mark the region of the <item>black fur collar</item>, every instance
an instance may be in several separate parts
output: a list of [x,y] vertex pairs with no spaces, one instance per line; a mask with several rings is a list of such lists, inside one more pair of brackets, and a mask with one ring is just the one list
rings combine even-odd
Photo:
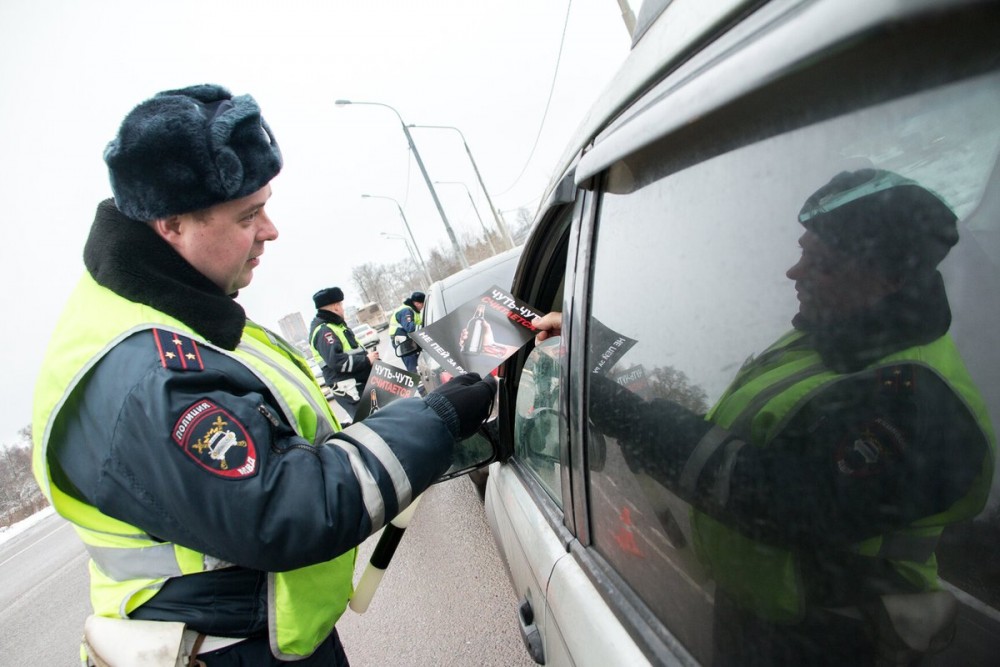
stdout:
[[129,300],[146,305],[182,321],[212,343],[228,350],[234,350],[240,341],[246,318],[243,308],[233,299],[179,255],[146,224],[127,217],[118,210],[111,198],[99,204],[84,250],[84,264],[96,282]]
[[898,292],[887,297],[874,307],[832,325],[816,326],[797,314],[793,320],[793,326],[810,334],[817,350],[829,368],[842,373],[857,371],[885,356],[910,347],[929,343],[944,335],[951,326],[951,313],[942,277],[936,271],[920,280],[912,280]]
[[345,323],[344,319],[336,313],[318,308],[316,315],[317,319],[337,325],[341,325]]

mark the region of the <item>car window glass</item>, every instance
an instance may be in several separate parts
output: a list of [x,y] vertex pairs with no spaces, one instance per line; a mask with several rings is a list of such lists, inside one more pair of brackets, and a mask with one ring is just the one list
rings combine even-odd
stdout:
[[[561,362],[565,354],[561,337],[553,337],[527,351],[533,344],[522,350],[514,360],[521,367],[513,369],[511,377],[516,390],[514,402],[514,455],[545,490],[548,496],[559,508],[563,509],[563,486],[567,478],[568,438],[561,373],[565,370]],[[532,258],[531,267],[516,295],[541,313],[562,309],[565,282],[570,225],[574,204],[558,206],[547,212],[539,228],[544,230],[544,237],[534,248],[538,254]]]
[[[802,621],[804,598],[824,607],[851,607],[881,582],[918,588],[934,580],[933,563],[909,566],[905,557],[878,574],[869,569],[887,562],[855,555],[891,542],[885,535],[897,529],[911,538],[924,519],[924,533],[935,551],[943,584],[996,607],[1000,586],[989,566],[1000,543],[997,493],[983,507],[993,463],[986,444],[1000,416],[1000,369],[994,334],[1000,321],[1000,179],[994,173],[1000,142],[1000,80],[991,75],[933,89],[750,144],[673,173],[651,152],[611,167],[598,211],[587,344],[589,443],[592,452],[589,480],[593,544],[697,659],[709,663],[727,634],[713,632],[715,602],[778,624]],[[891,225],[852,232],[874,198],[899,215]],[[958,216],[956,245],[940,213],[914,186],[931,193]],[[834,386],[824,368],[833,365],[850,378]],[[926,267],[940,259],[943,289]],[[806,233],[809,221],[840,226]],[[843,172],[850,174],[823,193],[813,194]],[[933,247],[917,238],[917,228],[936,238]],[[933,351],[910,353],[930,339]],[[908,520],[889,517],[895,506]]]
[[523,366],[519,380],[514,423],[515,443],[515,453],[535,474],[550,496],[561,506],[561,449],[560,386],[561,361],[563,353],[561,336],[545,340],[532,350]]

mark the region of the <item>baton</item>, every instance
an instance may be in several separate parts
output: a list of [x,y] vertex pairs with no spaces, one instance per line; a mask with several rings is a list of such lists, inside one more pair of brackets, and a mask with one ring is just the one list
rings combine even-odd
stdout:
[[395,551],[398,546],[419,501],[422,496],[417,496],[411,504],[385,526],[367,565],[359,581],[349,605],[352,611],[360,614],[366,611],[382,579]]

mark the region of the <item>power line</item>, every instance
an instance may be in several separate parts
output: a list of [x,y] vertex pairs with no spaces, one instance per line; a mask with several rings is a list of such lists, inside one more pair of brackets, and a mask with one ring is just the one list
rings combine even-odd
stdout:
[[560,39],[558,52],[547,101],[531,151],[520,172],[513,183],[501,192],[494,196],[501,196],[512,190],[518,183],[523,176],[534,155],[536,149],[547,117],[552,99],[561,61],[561,56],[563,51],[570,12],[572,4],[572,0],[568,0],[562,33]]

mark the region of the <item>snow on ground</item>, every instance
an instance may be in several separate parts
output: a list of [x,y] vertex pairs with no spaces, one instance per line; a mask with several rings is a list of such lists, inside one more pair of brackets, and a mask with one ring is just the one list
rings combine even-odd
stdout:
[[6,527],[0,527],[0,544],[1,544],[34,525],[46,517],[52,515],[55,510],[50,506],[23,520]]

